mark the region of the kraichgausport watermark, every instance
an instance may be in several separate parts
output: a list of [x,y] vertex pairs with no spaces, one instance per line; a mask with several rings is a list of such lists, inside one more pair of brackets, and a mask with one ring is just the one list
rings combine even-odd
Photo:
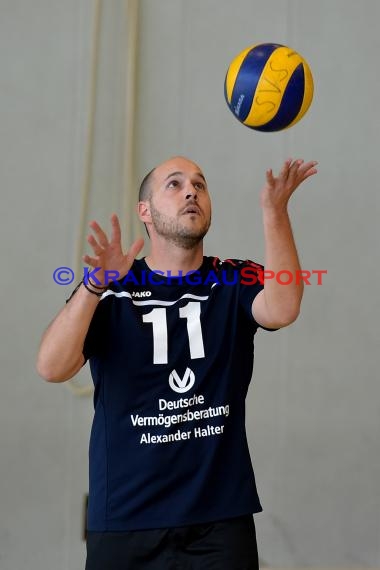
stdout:
[[69,285],[74,282],[75,278],[75,274],[73,270],[69,267],[63,266],[56,268],[53,273],[53,278],[54,282],[60,285]]
[[[185,273],[181,271],[175,274],[170,271],[148,271],[142,270],[137,276],[131,269],[123,276],[116,270],[104,270],[104,279],[100,281],[97,274],[102,271],[100,267],[94,268],[84,267],[81,277],[86,284],[92,284],[98,287],[107,287],[114,281],[118,281],[123,285],[130,283],[138,286],[171,284],[180,285],[203,285],[214,284],[232,286],[239,283],[246,286],[251,286],[258,283],[263,285],[267,281],[274,280],[281,285],[299,284],[302,282],[306,285],[323,285],[323,275],[327,275],[327,270],[297,270],[293,273],[289,270],[271,271],[246,265],[241,270],[224,270],[203,272],[197,271],[192,271]],[[53,280],[59,285],[69,285],[75,281],[75,273],[71,268],[64,266],[55,269],[53,273]]]

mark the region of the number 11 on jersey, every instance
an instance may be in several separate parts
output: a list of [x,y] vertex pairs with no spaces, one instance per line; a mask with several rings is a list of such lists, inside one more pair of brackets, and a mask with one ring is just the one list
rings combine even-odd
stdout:
[[[153,364],[168,364],[168,339],[167,312],[167,308],[154,308],[150,313],[143,315],[143,323],[152,323],[153,333]],[[179,308],[179,317],[187,320],[187,329],[189,342],[190,354],[191,359],[204,358],[204,345],[200,319],[201,307],[200,302],[190,302],[183,307]]]

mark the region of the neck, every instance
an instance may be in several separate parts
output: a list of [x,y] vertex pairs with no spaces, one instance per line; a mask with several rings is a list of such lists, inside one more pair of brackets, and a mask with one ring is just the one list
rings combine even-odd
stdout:
[[201,242],[192,248],[190,249],[185,249],[173,244],[166,242],[160,242],[160,240],[155,241],[151,246],[150,254],[144,259],[151,270],[162,271],[164,274],[170,271],[172,275],[180,274],[180,272],[185,273],[199,269],[203,261],[203,242]]

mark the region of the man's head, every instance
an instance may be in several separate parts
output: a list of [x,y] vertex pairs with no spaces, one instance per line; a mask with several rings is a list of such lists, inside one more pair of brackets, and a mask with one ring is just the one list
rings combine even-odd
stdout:
[[211,203],[205,178],[200,168],[193,162],[183,157],[174,157],[157,166],[144,179],[140,187],[138,208],[139,218],[144,222],[151,240],[157,235],[185,249],[191,249],[201,241],[208,231],[211,221]]

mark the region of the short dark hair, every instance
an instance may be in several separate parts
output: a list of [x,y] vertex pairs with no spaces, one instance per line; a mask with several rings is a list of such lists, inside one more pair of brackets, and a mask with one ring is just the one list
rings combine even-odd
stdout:
[[144,178],[141,183],[139,191],[139,202],[149,200],[151,197],[152,192],[151,185],[151,178],[155,170],[155,168],[153,168]]
[[[153,174],[155,170],[155,168],[153,168],[143,179],[140,185],[138,200],[139,202],[144,201],[146,201],[150,199],[152,195],[151,180]],[[148,229],[145,223],[144,222],[145,229],[148,236],[150,238]]]

